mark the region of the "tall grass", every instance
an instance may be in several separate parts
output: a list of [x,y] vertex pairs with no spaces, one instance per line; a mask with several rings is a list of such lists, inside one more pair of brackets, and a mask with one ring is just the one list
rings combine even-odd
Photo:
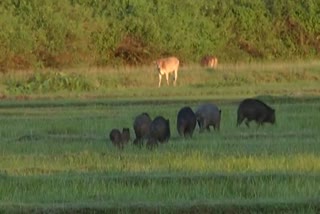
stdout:
[[172,87],[172,75],[170,78],[170,84],[169,88],[164,82],[161,89],[157,88],[158,76],[154,67],[147,66],[136,68],[126,68],[122,67],[117,69],[111,68],[83,68],[60,71],[54,70],[47,70],[35,72],[7,74],[3,74],[0,83],[0,92],[6,96],[48,96],[52,95],[69,97],[71,96],[122,97],[139,97],[143,98],[162,97],[173,97],[177,99],[180,97],[208,97],[241,96],[252,96],[261,94],[272,95],[282,95],[286,94],[295,95],[318,95],[320,78],[318,70],[320,66],[318,62],[314,61],[303,61],[305,62],[285,63],[273,63],[229,64],[222,64],[215,70],[202,68],[196,65],[185,65],[180,68],[178,76],[177,87]]

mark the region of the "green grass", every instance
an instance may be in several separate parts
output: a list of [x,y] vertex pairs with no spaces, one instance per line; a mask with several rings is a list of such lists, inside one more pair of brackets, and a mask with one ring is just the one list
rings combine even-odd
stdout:
[[[84,210],[134,212],[177,212],[196,209],[201,211],[226,210],[230,209],[248,211],[254,211],[262,207],[262,211],[315,212],[319,207],[315,203],[320,193],[320,169],[319,98],[261,97],[276,109],[277,122],[274,126],[267,124],[259,129],[253,122],[250,129],[243,126],[236,128],[236,112],[238,101],[216,99],[216,103],[220,106],[223,112],[221,131],[201,134],[196,130],[192,140],[180,139],[176,130],[176,115],[180,107],[188,105],[194,108],[205,100],[133,100],[118,100],[100,99],[84,101],[80,100],[53,100],[5,101],[0,104],[0,132],[1,140],[0,163],[0,188],[1,208],[6,211],[24,209],[30,212],[75,211]],[[134,116],[146,110],[151,116],[162,115],[170,119],[172,136],[168,144],[161,145],[151,152],[145,148],[139,149],[129,144],[122,152],[113,147],[108,138],[109,131],[113,128],[130,127],[131,135],[134,139],[132,127]]]
[[[320,109],[319,64],[289,64],[221,66],[218,71],[209,71],[195,67],[183,68],[179,85],[175,88],[165,86],[159,89],[152,84],[158,80],[150,74],[150,82],[144,81],[147,77],[143,77],[144,68],[134,76],[141,85],[102,86],[92,91],[66,91],[25,93],[14,93],[4,89],[7,97],[0,102],[0,210],[4,212],[77,212],[170,213],[180,212],[203,213],[221,212],[238,213],[254,213],[258,212],[275,213],[317,213],[320,209],[319,205],[320,185]],[[161,115],[170,119],[171,137],[168,144],[159,145],[155,150],[139,149],[130,144],[121,152],[112,145],[108,137],[110,130],[114,128],[130,127],[132,141],[135,137],[132,126],[135,116],[143,112],[148,112],[152,118]],[[200,135],[197,127],[192,139],[186,140],[179,137],[176,128],[176,116],[180,108],[187,105],[194,109],[203,102],[215,102],[222,110],[221,132],[207,132]],[[244,124],[236,128],[236,110],[241,99],[256,96],[276,109],[276,125],[266,124],[259,128],[253,122],[248,129]],[[92,75],[88,75],[90,81],[108,77],[96,70]],[[282,75],[280,81],[267,81],[274,76]],[[226,85],[214,85],[220,82],[227,74]],[[240,85],[232,85],[234,79],[228,77],[235,77]],[[112,78],[118,78],[115,71],[111,71]],[[264,71],[268,78],[258,77]],[[202,72],[192,78],[193,71]],[[257,83],[251,82],[251,75],[257,75],[253,78]],[[123,70],[120,76],[132,71]],[[305,76],[298,78],[301,72],[306,72]],[[18,80],[19,76],[12,76],[12,80]],[[1,83],[5,83],[5,76]]]

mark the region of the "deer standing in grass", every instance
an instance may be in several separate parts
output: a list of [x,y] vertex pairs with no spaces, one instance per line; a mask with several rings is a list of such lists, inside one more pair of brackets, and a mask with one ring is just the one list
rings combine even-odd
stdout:
[[156,62],[157,69],[159,73],[159,82],[158,87],[162,87],[161,86],[162,75],[166,75],[167,86],[168,84],[169,86],[169,74],[174,72],[174,81],[173,83],[175,87],[178,75],[179,60],[175,57],[167,57],[169,58],[164,58],[156,60],[155,64]]
[[200,64],[203,66],[207,66],[208,67],[216,69],[214,68],[216,68],[218,64],[218,60],[217,57],[213,56],[204,56],[201,60]]

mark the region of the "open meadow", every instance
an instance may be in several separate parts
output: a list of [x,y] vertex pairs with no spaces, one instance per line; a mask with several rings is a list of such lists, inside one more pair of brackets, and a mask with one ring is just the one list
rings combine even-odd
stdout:
[[[3,97],[0,103],[0,210],[7,212],[54,213],[93,212],[150,213],[211,213],[215,212],[234,213],[320,213],[320,63],[314,62],[299,63],[292,64],[223,65],[216,70],[185,66],[181,68],[176,87],[170,86],[157,87],[157,75],[151,68],[119,69],[104,70],[100,69],[82,69],[57,73],[51,71],[38,73],[28,72],[1,74],[0,91]],[[148,112],[152,118],[161,115],[170,120],[171,136],[169,143],[159,145],[155,150],[140,149],[129,143],[122,151],[112,145],[108,136],[112,128],[130,127],[132,141],[135,137],[132,125],[135,116],[143,112]],[[192,139],[179,138],[176,127],[176,118],[180,107],[189,106],[194,109],[203,102],[213,102],[222,109],[221,130],[201,133],[197,127]],[[276,109],[276,124],[259,127],[253,122],[248,129],[244,124],[236,128],[236,112],[240,101],[248,97],[257,97]]]

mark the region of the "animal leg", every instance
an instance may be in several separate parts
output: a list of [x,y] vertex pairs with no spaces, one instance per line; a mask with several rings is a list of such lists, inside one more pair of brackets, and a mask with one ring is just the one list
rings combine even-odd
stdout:
[[238,115],[237,124],[237,126],[240,126],[244,119],[244,117],[242,115]]
[[250,121],[248,120],[247,119],[245,123],[248,128],[250,127],[249,124]]
[[138,138],[140,139],[136,138],[133,142],[133,144],[139,147],[140,149],[142,147],[143,143],[143,139]]
[[161,84],[162,76],[163,75],[159,74],[159,82],[158,87],[161,87]]
[[260,117],[259,117],[257,121],[256,121],[259,127],[262,125],[263,125],[263,121],[266,119],[262,116]]
[[185,132],[185,137],[192,138],[193,131],[189,129]]
[[184,137],[184,131],[185,133],[184,127],[180,127],[178,131],[179,135],[182,137]]
[[263,126],[263,122],[261,121],[257,121],[257,125],[259,125],[256,127],[260,128],[259,127]]
[[146,147],[150,150],[151,150],[158,146],[158,144],[157,140],[153,139],[151,139],[151,142],[149,139],[146,145]]
[[176,86],[176,83],[178,75],[176,74],[178,74],[178,70],[175,70],[174,73],[175,77],[174,75],[174,86]]
[[202,118],[200,119],[198,119],[198,124],[200,131],[199,129],[199,133],[202,133],[204,130],[204,122]]
[[204,118],[203,121],[203,129],[206,129],[209,133],[210,131],[210,124],[208,120],[209,119]]
[[170,74],[166,73],[166,78],[167,84],[169,87],[169,75]]
[[261,123],[258,123],[257,125],[257,129],[259,129],[261,125]]
[[218,131],[220,130],[220,123],[216,123],[214,126],[214,129]]
[[214,69],[216,69],[217,68],[218,60],[219,59],[215,58],[214,63]]

